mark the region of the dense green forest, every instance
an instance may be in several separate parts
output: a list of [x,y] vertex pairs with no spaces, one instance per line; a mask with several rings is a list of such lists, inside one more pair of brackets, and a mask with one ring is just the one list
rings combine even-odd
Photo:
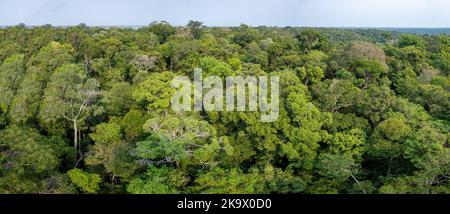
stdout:
[[[413,35],[370,29],[343,29],[280,27],[253,27],[245,25],[234,27],[206,27],[201,22],[191,21],[188,25],[175,27],[165,22],[157,22],[138,28],[72,26],[64,27],[17,25],[0,29],[0,193],[309,193],[450,193],[450,150],[448,141],[450,125],[450,35]],[[259,121],[259,112],[174,112],[169,106],[174,90],[169,83],[177,75],[191,76],[198,66],[207,75],[278,75],[280,79],[280,113],[278,121],[267,123]]]

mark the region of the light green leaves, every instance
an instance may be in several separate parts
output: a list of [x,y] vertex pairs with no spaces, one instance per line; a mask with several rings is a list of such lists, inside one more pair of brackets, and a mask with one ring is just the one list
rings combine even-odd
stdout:
[[100,189],[99,184],[101,181],[100,175],[93,173],[89,173],[85,172],[80,169],[73,169],[69,171],[68,170],[67,174],[70,178],[73,184],[79,188],[82,192],[91,193],[95,193]]

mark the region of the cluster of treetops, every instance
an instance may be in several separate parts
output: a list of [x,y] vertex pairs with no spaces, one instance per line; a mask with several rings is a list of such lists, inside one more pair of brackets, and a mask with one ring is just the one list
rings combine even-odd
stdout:
[[[450,112],[450,36],[403,34],[377,30],[250,26],[222,27],[207,27],[196,20],[184,26],[172,26],[166,22],[155,22],[137,29],[122,27],[89,27],[83,24],[69,27],[53,27],[49,25],[29,27],[22,25],[0,28],[0,193],[309,193],[450,193],[450,150],[449,146]],[[171,80],[178,75],[192,76],[196,67],[202,68],[204,76],[263,75],[276,75],[280,77],[280,115],[277,121],[269,123],[260,122],[260,112],[208,112],[204,111],[174,112],[170,107],[170,100],[176,89],[171,87]]]

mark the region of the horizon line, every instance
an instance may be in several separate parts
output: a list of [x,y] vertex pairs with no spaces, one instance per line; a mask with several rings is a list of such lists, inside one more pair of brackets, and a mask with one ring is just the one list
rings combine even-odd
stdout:
[[[238,27],[241,25],[245,25],[251,27],[259,27],[282,28],[286,28],[290,27],[297,28],[340,28],[347,29],[351,28],[362,29],[366,28],[367,29],[450,29],[450,26],[435,26],[431,27],[427,26],[319,26],[297,25],[251,25],[243,23],[237,25],[203,25],[208,28],[221,27]],[[0,27],[13,27],[21,25],[28,27],[41,27],[49,25],[53,27],[73,27],[78,26],[83,24],[88,27],[145,27],[150,26],[152,22],[148,24],[138,24],[116,25],[112,24],[104,25],[90,25],[85,23],[62,25],[56,25],[49,23],[47,24],[31,25],[24,23],[0,25]],[[186,27],[186,25],[175,25],[168,23],[174,27]]]

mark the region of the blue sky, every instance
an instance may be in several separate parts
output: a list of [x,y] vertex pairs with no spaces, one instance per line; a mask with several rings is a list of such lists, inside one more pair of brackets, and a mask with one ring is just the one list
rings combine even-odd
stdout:
[[0,25],[15,25],[19,23],[24,23],[28,25],[40,25],[44,24],[61,25],[75,25],[81,23],[85,23],[89,25],[148,25],[151,21],[164,20],[176,25],[185,25],[190,20],[199,20],[210,26],[234,26],[243,23],[254,26],[262,25],[273,26],[305,26],[328,27],[450,27],[450,0],[158,0],[79,0],[75,1],[65,0],[0,0]]

